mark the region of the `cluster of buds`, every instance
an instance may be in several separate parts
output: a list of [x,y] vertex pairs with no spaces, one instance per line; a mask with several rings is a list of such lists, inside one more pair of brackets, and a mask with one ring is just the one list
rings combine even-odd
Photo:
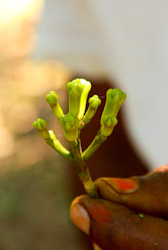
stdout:
[[[75,79],[67,84],[67,87],[69,95],[69,112],[64,115],[63,111],[60,106],[58,99],[58,95],[53,91],[46,95],[46,99],[50,106],[54,114],[58,119],[63,129],[64,133],[66,139],[70,142],[76,141],[79,137],[80,132],[91,120],[94,116],[101,102],[100,98],[96,95],[89,98],[89,107],[85,113],[88,95],[91,89],[91,83],[83,79]],[[108,89],[106,96],[106,103],[101,118],[100,126],[100,130],[97,135],[100,138],[104,141],[112,132],[118,121],[116,117],[122,104],[126,98],[126,94],[118,89]],[[62,154],[60,150],[57,149],[61,146],[64,156],[69,158],[70,152],[65,155],[65,148],[61,144],[54,135],[53,131],[48,131],[46,121],[39,118],[33,124],[34,128],[38,130],[40,135],[44,138],[47,143],[53,147],[59,144],[59,147],[55,147],[56,151]],[[91,150],[89,157],[84,157],[88,159],[93,152],[94,148],[88,147],[84,154],[84,156],[90,152],[87,151]],[[96,150],[102,142],[100,139],[97,146],[96,144]],[[73,159],[72,155],[70,158]],[[54,142],[57,141],[57,144]],[[94,144],[93,142],[90,144]]]
[[87,110],[85,112],[87,101],[88,95],[91,89],[91,83],[83,79],[75,79],[67,84],[67,87],[69,95],[69,112],[65,115],[59,104],[58,95],[53,91],[46,95],[46,99],[50,106],[54,114],[58,119],[63,129],[65,137],[69,143],[72,149],[72,153],[63,146],[55,136],[53,131],[47,129],[47,125],[46,121],[39,118],[33,124],[34,128],[37,129],[42,138],[52,147],[60,154],[67,159],[68,159],[79,165],[90,157],[100,146],[107,138],[112,132],[117,123],[117,115],[122,104],[126,98],[126,94],[118,89],[108,89],[106,96],[106,101],[104,109],[101,118],[100,125],[100,129],[95,137],[87,149],[83,152],[79,146],[80,142],[80,132],[92,119],[101,103],[100,98],[96,95],[89,98],[89,105]]

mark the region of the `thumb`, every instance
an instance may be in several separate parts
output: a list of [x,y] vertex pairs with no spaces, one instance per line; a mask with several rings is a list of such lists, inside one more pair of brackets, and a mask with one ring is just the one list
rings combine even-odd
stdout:
[[130,250],[139,249],[143,250],[162,249],[167,249],[168,243],[167,233],[168,229],[168,222],[161,219],[149,216],[136,213],[122,205],[117,203],[99,199],[92,198],[86,195],[84,195],[75,199],[71,205],[70,214],[72,220],[76,226],[86,233],[90,237],[91,241],[95,243],[100,247],[105,250],[109,250],[114,249],[121,250],[126,249]]

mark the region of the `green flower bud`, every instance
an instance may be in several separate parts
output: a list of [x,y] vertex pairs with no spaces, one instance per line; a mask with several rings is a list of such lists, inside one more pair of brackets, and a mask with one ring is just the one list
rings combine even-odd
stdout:
[[111,132],[112,134],[114,128],[117,124],[118,122],[117,118],[113,117],[109,117],[104,123],[104,124],[101,128],[101,134],[106,137],[107,136],[111,135]]
[[58,95],[53,91],[50,92],[50,93],[46,95],[46,99],[47,101],[50,105],[53,112],[58,119],[64,115],[62,110],[58,102]]
[[70,141],[75,141],[78,137],[78,131],[79,121],[73,114],[69,112],[69,113],[64,116],[65,117],[60,118],[60,122],[63,128],[64,132],[64,134],[67,140]]
[[39,133],[42,138],[47,139],[49,138],[49,133],[47,129],[47,122],[44,120],[40,118],[37,119],[37,120],[33,122],[33,127],[38,130]]
[[114,127],[117,123],[117,121],[116,117],[122,104],[125,100],[126,98],[126,94],[120,90],[118,89],[110,89],[107,91],[106,98],[106,102],[103,113],[102,112],[101,123],[101,132],[103,136],[109,136],[112,132]]
[[96,95],[95,95],[90,98],[89,99],[89,104],[92,109],[96,109],[100,106],[101,102],[100,98]]
[[80,120],[82,119],[85,111],[88,94],[91,88],[91,84],[90,82],[83,79],[75,79],[67,84],[67,86],[69,94],[69,112],[71,112],[74,116]]
[[50,91],[50,93],[46,95],[46,98],[47,102],[51,105],[49,106],[53,106],[57,104],[58,102],[58,96],[54,91]]
[[97,110],[101,103],[101,101],[97,95],[95,95],[90,98],[89,99],[89,107],[83,119],[83,123],[86,124],[88,124],[90,121],[94,116]]
[[37,120],[33,122],[33,127],[38,130],[43,130],[47,128],[47,122],[44,120],[40,118],[37,119]]

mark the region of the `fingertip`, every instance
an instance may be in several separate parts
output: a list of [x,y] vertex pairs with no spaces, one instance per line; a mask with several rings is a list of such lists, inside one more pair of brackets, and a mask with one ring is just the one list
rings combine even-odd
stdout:
[[70,211],[73,207],[73,206],[81,202],[82,198],[86,196],[87,195],[81,195],[77,197],[72,201],[70,208]]
[[90,218],[86,209],[82,206],[80,202],[81,200],[84,196],[80,196],[76,198],[75,199],[72,203],[70,209],[70,217],[73,223],[81,230],[88,235],[89,235],[90,227]]
[[156,172],[168,172],[168,163],[166,164],[161,166],[153,170],[151,173]]

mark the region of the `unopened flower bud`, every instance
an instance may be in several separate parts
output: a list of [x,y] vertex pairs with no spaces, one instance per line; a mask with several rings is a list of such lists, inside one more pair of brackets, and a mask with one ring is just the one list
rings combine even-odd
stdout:
[[46,99],[47,101],[50,105],[53,112],[58,119],[61,119],[59,118],[64,116],[62,115],[64,115],[62,110],[59,104],[58,99],[58,95],[53,91],[50,92],[50,93],[46,95]]
[[106,102],[103,113],[102,112],[101,123],[101,132],[103,136],[109,136],[112,132],[114,127],[117,123],[117,121],[116,117],[122,104],[125,100],[126,98],[126,94],[120,90],[118,89],[110,89],[107,91],[106,98]]
[[75,141],[78,137],[78,131],[79,121],[73,114],[69,112],[69,113],[65,115],[65,116],[60,119],[60,122],[63,128],[64,132],[64,134],[67,140],[70,141]]
[[37,119],[37,120],[33,122],[33,127],[38,130],[39,133],[42,138],[47,139],[49,138],[49,133],[47,129],[47,122],[44,120],[40,118]]
[[96,95],[95,95],[90,98],[89,99],[89,106],[87,111],[83,119],[83,124],[88,124],[94,116],[97,110],[101,103],[101,102],[100,98]]
[[82,119],[85,111],[88,94],[91,88],[91,84],[90,82],[83,79],[76,79],[70,82],[69,82],[67,86],[69,94],[69,112],[71,112],[74,116],[80,120]]

